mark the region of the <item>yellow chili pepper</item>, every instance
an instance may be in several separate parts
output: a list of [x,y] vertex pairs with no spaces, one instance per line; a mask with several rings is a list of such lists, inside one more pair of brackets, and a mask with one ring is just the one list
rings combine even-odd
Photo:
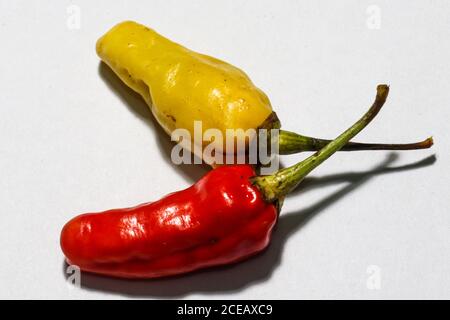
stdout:
[[[115,26],[97,41],[96,49],[99,56],[117,75],[125,84],[141,95],[150,107],[154,116],[168,134],[178,128],[187,129],[194,138],[194,121],[202,121],[202,131],[212,128],[218,129],[225,135],[225,129],[238,129],[279,128],[280,124],[265,93],[255,86],[247,75],[238,68],[218,59],[192,51],[163,37],[151,29],[132,21],[126,21]],[[321,149],[329,140],[313,138],[286,131],[279,131],[279,149],[280,155],[305,151],[313,151]],[[424,148],[431,146],[431,138],[418,143],[397,145],[387,144],[367,144],[349,143],[341,150],[393,149],[400,150]]]

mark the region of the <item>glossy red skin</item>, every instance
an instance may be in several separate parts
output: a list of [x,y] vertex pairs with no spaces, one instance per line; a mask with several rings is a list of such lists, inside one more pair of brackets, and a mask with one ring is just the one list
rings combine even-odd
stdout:
[[269,244],[272,230],[277,220],[278,213],[275,206],[264,201],[261,192],[248,180],[256,174],[250,165],[235,165],[216,168],[207,174],[195,184],[187,189],[170,194],[155,202],[143,204],[132,208],[111,210],[100,213],[89,213],[74,218],[65,225],[61,233],[61,247],[69,263],[79,266],[81,270],[110,276],[126,278],[154,278],[182,274],[203,268],[233,263],[251,256],[265,249]]

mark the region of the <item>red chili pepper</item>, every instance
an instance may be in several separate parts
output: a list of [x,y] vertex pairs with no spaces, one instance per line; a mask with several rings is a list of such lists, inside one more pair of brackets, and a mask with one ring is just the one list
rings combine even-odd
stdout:
[[62,231],[61,245],[70,263],[77,264],[82,270],[115,276],[151,278],[188,272],[199,268],[234,262],[256,253],[265,248],[269,242],[270,234],[277,218],[277,211],[274,205],[265,202],[257,188],[251,184],[249,179],[256,174],[250,165],[238,165],[218,168],[212,171],[188,189],[170,194],[158,201],[127,209],[112,210],[102,213],[82,215],[69,222]]
[[236,262],[258,253],[268,246],[273,228],[277,221],[278,211],[285,196],[291,190],[312,170],[343,146],[372,120],[383,105],[388,93],[388,86],[380,85],[377,90],[377,96],[373,105],[363,118],[321,150],[298,164],[269,176],[257,176],[253,168],[248,165],[223,166],[212,170],[190,188],[170,194],[158,201],[126,209],[120,209],[81,215],[68,222],[62,230],[61,245],[69,263],[77,265],[84,271],[125,278],[151,278],[167,276],[189,272],[197,269]]

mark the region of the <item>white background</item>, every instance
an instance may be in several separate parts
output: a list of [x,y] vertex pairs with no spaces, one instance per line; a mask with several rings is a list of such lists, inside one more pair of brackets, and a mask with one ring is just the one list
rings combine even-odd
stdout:
[[[450,298],[449,140],[447,135],[450,112],[449,68],[450,46],[450,1],[166,1],[22,1],[0,0],[0,297],[5,298],[316,298]],[[206,172],[207,168],[195,166],[174,166],[168,157],[172,144],[153,119],[144,103],[121,84],[107,68],[100,67],[95,51],[95,40],[115,24],[126,19],[135,20],[192,49],[221,58],[244,69],[256,84],[267,93],[285,129],[323,137],[334,137],[360,116],[371,103],[378,83],[390,83],[391,94],[385,107],[377,118],[357,139],[378,142],[408,142],[434,136],[436,143],[432,150],[399,153],[379,152],[339,153],[318,168],[298,191],[286,201],[272,244],[264,254],[238,265],[165,280],[128,282],[82,274],[81,289],[67,283],[59,240],[60,227],[76,214],[134,205],[156,199],[167,193],[186,187]],[[285,165],[300,161],[306,154],[282,158]],[[80,28],[72,23],[78,7],[80,11]]]

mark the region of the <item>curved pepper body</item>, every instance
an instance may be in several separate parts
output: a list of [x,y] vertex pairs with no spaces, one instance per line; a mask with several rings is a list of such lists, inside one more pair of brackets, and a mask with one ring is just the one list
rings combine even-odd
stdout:
[[278,214],[275,206],[264,201],[260,192],[249,180],[255,173],[251,166],[244,165],[221,167],[211,171],[190,188],[170,194],[158,201],[144,204],[132,208],[112,210],[101,213],[84,214],[74,218],[65,225],[61,234],[61,247],[69,263],[77,265],[84,271],[125,278],[153,278],[180,274],[207,267],[232,263],[244,259],[261,251],[269,244],[272,229],[276,222]]
[[225,129],[256,129],[263,125],[268,128],[279,125],[277,121],[265,121],[272,118],[272,108],[268,97],[259,89],[252,82],[242,70],[215,58],[192,51],[163,37],[153,30],[134,22],[126,21],[115,26],[97,41],[96,49],[99,56],[120,78],[125,83],[144,98],[158,122],[169,133],[178,128],[188,129],[193,139],[194,135],[194,121],[202,121],[202,131],[212,128],[218,129],[225,135]]

